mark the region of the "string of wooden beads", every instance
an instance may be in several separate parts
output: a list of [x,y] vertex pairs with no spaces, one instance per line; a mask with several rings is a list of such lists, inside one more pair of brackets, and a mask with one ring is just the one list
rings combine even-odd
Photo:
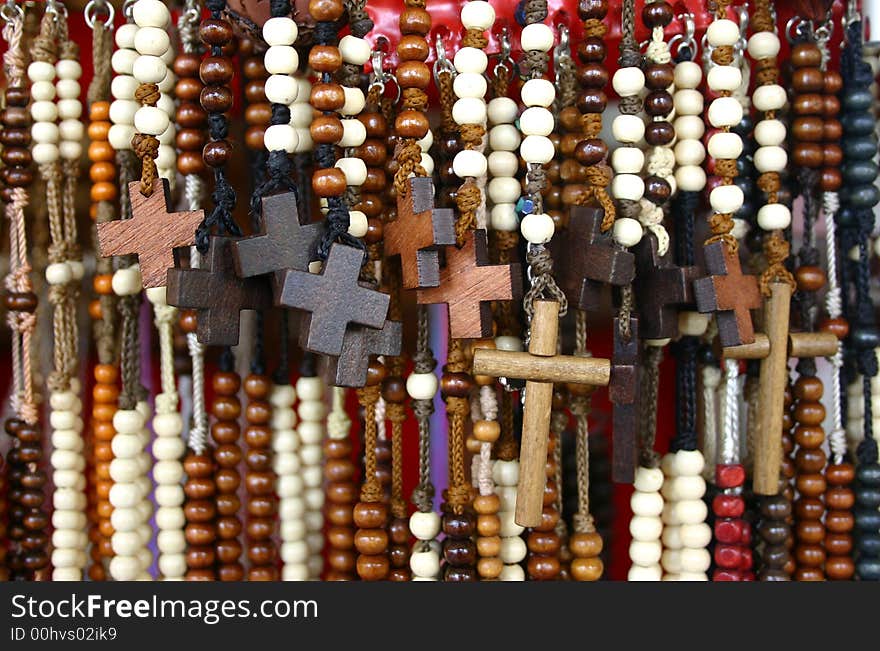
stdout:
[[[304,507],[302,496],[302,481],[299,475],[301,464],[297,453],[300,443],[295,427],[296,423],[296,413],[293,407],[296,400],[295,388],[288,382],[277,382],[273,384],[269,399],[271,404],[271,426],[273,465],[276,476],[276,491],[278,495],[279,530],[281,543],[280,554],[282,561],[281,578],[286,581],[304,580],[308,577],[303,562],[294,562],[296,547],[301,548],[305,536]],[[289,555],[285,554],[285,548],[289,549]]]
[[529,580],[546,581],[559,579],[561,567],[560,560],[561,539],[557,530],[562,515],[558,501],[561,486],[557,483],[558,474],[557,447],[562,444],[560,438],[567,422],[567,414],[561,408],[565,403],[564,393],[557,390],[554,394],[555,409],[551,411],[551,430],[548,445],[548,452],[545,468],[546,478],[543,497],[543,506],[540,525],[529,529],[526,539],[526,546],[529,552],[526,563],[526,572]]
[[519,111],[516,103],[512,98],[505,96],[495,96],[489,101],[487,109],[487,118],[490,125],[488,136],[488,147],[490,151],[487,158],[487,167],[490,178],[487,189],[488,200],[492,203],[489,221],[492,229],[508,233],[518,232],[517,205],[521,190],[517,176],[519,169],[519,162],[517,152],[521,142],[521,133],[515,125]]
[[[269,75],[264,84],[265,99],[272,104],[271,124],[266,128],[265,147],[273,159],[270,165],[283,165],[282,161],[298,149],[298,134],[284,110],[297,100],[300,88],[294,74],[300,65],[298,55],[293,46],[298,36],[298,26],[289,15],[290,9],[281,3],[271,3],[272,17],[264,23],[262,31],[263,39],[268,46],[263,56],[263,66]],[[269,107],[260,107],[264,110]]]
[[[743,518],[745,503],[741,493],[745,478],[745,468],[742,464],[721,462],[715,465],[715,484],[720,492],[713,498],[712,509],[715,517],[714,528],[715,547],[713,553],[715,567],[712,577],[712,581],[749,581],[754,579],[751,570],[752,558],[750,546],[751,536],[750,526]],[[732,374],[728,373],[727,382],[731,382]]]
[[707,549],[712,537],[711,527],[704,521],[682,515],[686,512],[694,511],[702,514],[706,512],[695,505],[702,502],[707,487],[702,475],[704,460],[701,451],[681,449],[665,456],[661,465],[665,478],[661,491],[669,510],[679,513],[679,524],[668,524],[663,528],[662,539],[664,549],[661,561],[664,570],[663,581],[708,581],[707,572],[711,563],[711,557]]
[[[474,380],[479,387],[477,399],[480,418],[473,422],[473,436],[480,444],[474,478],[478,492],[474,500],[474,509],[477,515],[477,538],[476,543],[478,556],[477,571],[481,580],[497,580],[501,574],[503,563],[500,558],[501,544],[500,532],[501,522],[499,517],[500,499],[494,492],[494,484],[492,477],[491,449],[500,436],[500,424],[498,420],[498,404],[494,378],[486,376],[475,376]],[[474,344],[494,347],[494,341],[487,340]]]
[[247,577],[248,581],[266,581],[277,580],[277,571],[275,567],[276,550],[272,538],[275,528],[274,517],[276,512],[275,497],[276,478],[272,470],[272,455],[270,446],[272,438],[270,423],[273,412],[269,399],[273,386],[269,377],[253,370],[244,380],[244,390],[248,400],[245,412],[247,424],[244,431],[244,437],[247,447],[245,454],[246,467],[245,482],[247,493],[246,552],[249,562]]
[[[409,564],[410,556],[410,533],[408,522],[407,503],[403,495],[403,429],[406,418],[406,385],[402,376],[405,360],[401,355],[388,360],[389,375],[382,382],[382,396],[387,416],[391,423],[390,447],[387,438],[384,442],[388,449],[390,460],[390,495],[389,503],[391,516],[388,527],[389,539],[389,581],[409,581],[412,577]],[[393,310],[389,309],[389,315],[395,320],[400,319],[399,306],[392,304]],[[397,293],[396,302],[400,301],[400,285],[391,290]],[[384,416],[378,413],[376,418],[382,420],[380,427],[384,424]],[[393,277],[388,281],[397,284],[397,279]]]
[[[658,467],[649,467],[641,465],[636,469],[633,493],[630,500],[633,517],[630,523],[630,531],[633,537],[629,549],[629,553],[632,563],[627,576],[627,581],[660,581],[663,573],[660,563],[662,553],[661,536],[663,525],[672,526],[683,524],[689,517],[689,510],[687,506],[670,503],[665,504],[660,492],[663,485],[663,471]],[[661,514],[665,516],[661,522]]]
[[[525,581],[525,572],[520,563],[526,558],[527,546],[521,535],[525,529],[514,521],[517,487],[519,476],[519,463],[515,449],[511,455],[501,453],[493,465],[494,492],[499,496],[500,501],[499,510],[501,546],[499,556],[504,564],[498,579],[505,581]],[[496,346],[502,350],[505,342],[499,344],[496,337]]]
[[327,480],[325,491],[327,504],[325,515],[328,523],[327,538],[328,547],[327,560],[329,568],[324,580],[332,581],[351,580],[355,578],[356,556],[354,550],[353,508],[358,490],[355,481],[356,467],[351,457],[352,451],[350,432],[351,422],[344,408],[346,390],[340,387],[334,387],[332,395],[332,407],[327,422],[328,428],[327,437],[324,443],[325,466],[324,473]]
[[303,374],[296,382],[296,393],[299,399],[297,410],[299,421],[297,429],[299,444],[300,471],[304,487],[305,512],[304,516],[307,552],[306,564],[309,580],[318,580],[323,569],[323,559],[322,554],[323,542],[322,529],[325,521],[322,514],[325,498],[323,484],[323,455],[322,444],[326,431],[325,423],[327,411],[324,401],[324,381],[319,375],[309,376]]

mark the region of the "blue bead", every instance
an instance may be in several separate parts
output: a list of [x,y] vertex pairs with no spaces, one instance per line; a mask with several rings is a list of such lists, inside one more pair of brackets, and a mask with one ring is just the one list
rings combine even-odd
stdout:
[[850,207],[842,206],[837,215],[836,221],[838,226],[845,228],[854,228],[858,226],[858,220],[855,213]]
[[859,483],[862,484],[874,487],[880,486],[880,464],[876,463],[861,464],[857,466],[856,472],[856,476]]
[[876,178],[878,173],[877,165],[872,161],[861,161],[857,162],[848,163],[844,166],[843,175],[847,182],[854,184],[872,184]]
[[855,489],[856,501],[862,506],[877,509],[880,505],[880,488],[864,486],[860,486]]
[[880,199],[880,189],[873,185],[861,185],[853,187],[847,188],[846,197],[846,201],[852,206],[857,209],[862,208],[871,208],[877,204]]
[[870,556],[880,556],[880,533],[863,533],[857,537],[857,547],[861,553]]
[[864,581],[880,581],[880,559],[872,558],[860,558],[856,564],[856,572],[859,578]]
[[517,23],[522,27],[524,27],[526,23],[525,4],[525,0],[518,3],[514,13],[514,17]]
[[868,532],[877,532],[880,528],[880,512],[875,509],[862,508],[857,506],[854,511],[856,527],[861,531]]
[[857,138],[845,138],[843,141],[843,150],[847,163],[856,160],[871,160],[877,152],[877,142],[872,138],[867,138],[859,137]]
[[861,112],[842,115],[841,122],[846,136],[864,136],[872,134],[874,130],[874,120],[873,115]]
[[531,199],[525,196],[521,196],[516,205],[516,211],[521,215],[525,215],[534,213],[535,208],[535,202]]
[[880,345],[880,334],[877,329],[869,326],[856,326],[851,333],[851,341],[855,348],[862,350],[872,350]]
[[863,111],[871,107],[874,101],[870,92],[866,90],[855,90],[843,94],[842,101],[842,107],[847,111]]

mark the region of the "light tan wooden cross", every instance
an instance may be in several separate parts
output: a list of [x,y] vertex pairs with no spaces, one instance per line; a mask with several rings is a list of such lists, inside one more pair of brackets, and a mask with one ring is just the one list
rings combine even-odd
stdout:
[[755,342],[748,344],[723,348],[723,356],[732,359],[760,359],[759,392],[757,415],[759,420],[754,445],[753,490],[758,494],[773,495],[778,492],[780,470],[782,458],[782,427],[788,358],[833,356],[838,351],[839,341],[832,333],[789,333],[789,318],[792,289],[787,283],[775,282],[770,284],[771,294],[764,302],[764,333],[755,333]]
[[553,389],[553,383],[573,383],[607,387],[611,378],[611,361],[607,359],[556,355],[559,319],[559,305],[556,301],[540,300],[535,302],[528,352],[514,352],[479,348],[474,351],[473,374],[522,379],[526,381],[519,477],[515,514],[515,523],[527,527],[539,525],[541,519]]

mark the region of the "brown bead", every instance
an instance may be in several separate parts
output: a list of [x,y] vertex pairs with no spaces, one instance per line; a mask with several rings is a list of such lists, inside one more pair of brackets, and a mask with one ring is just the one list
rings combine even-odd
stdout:
[[[851,509],[855,502],[854,494],[851,489],[838,486],[827,489],[825,496],[826,505],[829,509],[846,510]],[[826,479],[827,481],[829,472],[826,470]],[[829,465],[829,470],[834,467]]]
[[645,70],[645,84],[648,89],[664,92],[670,87],[673,82],[674,74],[674,68],[671,63],[665,64],[654,63],[647,66]]
[[821,544],[808,544],[806,545],[798,545],[795,549],[795,556],[799,565],[810,567],[820,568],[825,559],[825,552]]
[[245,119],[248,124],[255,125],[268,125],[271,121],[272,110],[271,105],[266,102],[262,102],[258,103],[253,103],[248,105],[245,110]]
[[843,136],[842,126],[839,120],[833,119],[835,120],[825,120],[823,126],[822,139],[826,141],[837,141]]
[[837,168],[826,167],[821,170],[820,183],[820,187],[823,191],[830,192],[839,190],[842,185],[843,179],[841,171]]
[[666,1],[662,1],[645,4],[642,11],[642,21],[648,28],[665,27],[672,21],[673,15],[672,7]]
[[845,510],[829,510],[826,515],[825,525],[830,533],[847,533],[853,530],[855,523],[854,515],[851,511]]
[[325,477],[330,481],[346,481],[353,478],[355,471],[354,465],[349,460],[329,459],[325,461],[324,470]]
[[[579,68],[578,73],[578,79],[582,87],[590,89],[603,89],[608,85],[609,79],[609,73],[603,66],[594,63],[587,64]],[[576,127],[566,127],[573,131]]]
[[419,7],[407,6],[402,12],[399,19],[399,25],[400,33],[404,35],[413,34],[421,36],[427,35],[430,30],[432,22],[429,12],[424,8]]
[[354,571],[356,562],[356,556],[353,550],[341,549],[330,549],[327,554],[327,560],[330,567],[338,572],[349,573]]
[[34,177],[33,173],[30,169],[20,168],[3,168],[3,179],[10,187],[27,187],[31,185]]
[[188,500],[184,505],[184,511],[187,522],[196,523],[212,522],[216,516],[216,509],[213,501],[205,499]]
[[477,566],[477,570],[480,576],[484,580],[490,580],[497,579],[500,575],[503,569],[504,565],[501,559],[496,557],[483,557],[478,560]]
[[231,468],[236,466],[241,460],[241,450],[237,445],[229,444],[224,444],[217,447],[214,452],[214,458],[218,465],[223,468]]
[[847,556],[838,556],[827,558],[825,562],[825,573],[828,579],[833,580],[850,580],[853,576],[855,572],[855,568],[853,560]]
[[335,111],[341,108],[345,102],[345,97],[343,88],[339,84],[333,83],[317,83],[312,86],[309,102],[316,109],[322,111]]
[[802,448],[797,451],[795,458],[795,464],[800,472],[817,473],[824,469],[827,459],[826,454],[820,449],[814,449]]
[[811,93],[817,93],[824,90],[824,79],[822,71],[815,67],[807,67],[796,69],[793,73],[791,79],[792,86],[796,93],[800,94]]
[[37,296],[32,292],[10,292],[4,295],[4,303],[7,310],[18,312],[32,313],[36,309],[38,302]]
[[583,113],[602,113],[605,109],[607,105],[607,97],[604,91],[600,89],[595,89],[591,90],[586,90],[579,94],[577,101],[577,107]]
[[[8,86],[5,91],[6,106],[26,107],[29,103],[31,99],[29,89],[24,87],[16,86]],[[101,104],[108,105],[108,102],[98,102],[94,104]],[[92,117],[92,119],[105,119],[107,118],[96,117]],[[105,109],[109,108],[105,105]]]
[[261,496],[251,495],[247,503],[247,509],[249,514],[255,517],[266,518],[271,518],[276,512],[276,508],[275,500],[273,495],[267,496]]
[[179,149],[191,151],[200,151],[204,147],[205,141],[205,135],[202,130],[194,129],[182,129],[177,132],[176,139],[176,143]]
[[358,576],[363,580],[368,581],[377,581],[385,579],[389,571],[389,560],[386,554],[378,555],[359,555],[356,562]]
[[231,158],[232,146],[227,140],[209,141],[204,147],[202,151],[202,157],[205,163],[210,166],[215,168],[222,167],[228,164]]
[[825,409],[821,402],[799,402],[795,408],[795,419],[801,424],[810,426],[819,425],[823,422],[825,415]]
[[343,135],[343,126],[341,121],[336,115],[321,115],[313,120],[310,126],[310,134],[315,143],[322,144],[334,144],[340,141]]
[[265,136],[266,126],[250,126],[245,132],[245,144],[247,148],[253,151],[258,151],[263,149],[265,144]]
[[814,520],[805,520],[797,523],[795,531],[799,543],[818,544],[824,541],[825,534],[825,528],[820,521]]
[[352,549],[354,546],[354,533],[350,527],[330,526],[327,531],[327,540],[330,546],[337,549]]
[[792,126],[792,131],[794,136],[797,141],[808,142],[821,142],[823,139],[823,130],[824,124],[822,118],[809,116],[811,117],[799,117],[794,120]]
[[274,493],[275,475],[269,470],[261,472],[249,472],[246,476],[245,481],[248,492],[253,495],[270,495]]
[[554,532],[547,532],[533,531],[528,534],[527,541],[528,548],[532,553],[541,554],[558,554],[561,543],[558,535]]
[[416,88],[423,89],[427,88],[431,81],[431,71],[425,63],[418,61],[404,61],[398,66],[397,73],[397,80],[401,88]]
[[407,394],[405,381],[400,377],[395,376],[384,379],[382,383],[382,396],[386,403],[402,403],[406,401]]
[[201,105],[194,102],[186,102],[179,106],[176,113],[176,118],[180,127],[185,128],[201,128],[204,124],[206,120],[206,111]]
[[234,70],[232,63],[224,57],[208,56],[202,61],[199,71],[200,80],[205,84],[226,84],[233,78]]
[[822,62],[822,57],[821,52],[815,43],[807,42],[801,42],[793,45],[789,55],[791,63],[795,68],[813,67],[818,68]]
[[[344,527],[350,527],[353,523],[353,509],[350,501],[339,504],[328,503],[325,507],[325,515],[328,522],[332,525]],[[329,488],[328,490],[328,502],[329,500]]]
[[183,78],[190,77],[195,77],[198,73],[200,67],[201,59],[199,55],[191,53],[179,53],[176,57],[173,63],[172,68],[176,75]]
[[534,555],[529,557],[527,564],[527,571],[530,578],[537,581],[554,580],[558,576],[560,569],[559,559],[551,556]]
[[309,66],[316,72],[321,73],[334,73],[342,66],[342,57],[337,46],[315,44],[311,47],[308,57]]
[[[25,147],[29,145],[31,141],[30,133],[29,129],[22,128],[18,129],[10,129],[7,128],[0,130],[0,143],[8,147],[14,146],[21,147]],[[90,150],[89,154],[90,160],[94,160]]]
[[824,546],[828,555],[845,555],[851,553],[853,546],[853,539],[851,535],[847,533],[829,533],[825,535]]
[[326,457],[334,459],[346,459],[351,455],[352,449],[352,443],[347,439],[331,439],[329,438],[324,441],[323,449]]
[[441,390],[443,395],[450,397],[466,398],[473,387],[473,379],[466,373],[444,373],[441,377]]
[[224,113],[230,110],[233,104],[233,97],[231,89],[225,86],[210,85],[203,88],[200,94],[200,104],[208,113]]
[[368,529],[384,527],[386,524],[388,515],[387,508],[384,503],[378,502],[359,502],[354,508],[354,521],[356,526],[363,529]]
[[824,71],[823,76],[824,88],[824,92],[830,96],[836,95],[841,91],[843,84],[841,73],[835,70],[829,69]]
[[658,205],[662,205],[671,198],[672,190],[668,181],[657,176],[652,175],[645,178],[645,186],[644,197],[650,201]]
[[580,142],[576,148],[574,153],[577,161],[586,166],[594,165],[604,160],[608,153],[607,146],[601,139],[588,139]]
[[308,8],[309,14],[315,21],[322,22],[330,22],[339,20],[342,16],[344,11],[344,5],[342,0],[309,0]]
[[245,84],[244,92],[246,101],[250,104],[255,103],[264,103],[268,100],[265,95],[265,79],[256,79],[250,81]]
[[201,152],[189,152],[183,151],[178,154],[177,164],[177,168],[180,173],[184,175],[201,174],[206,168],[202,157]]
[[830,465],[826,472],[826,476],[829,483],[835,486],[845,486],[853,482],[855,475],[855,467],[850,463],[843,463]]
[[395,131],[398,136],[405,138],[420,139],[425,136],[429,128],[428,117],[419,111],[409,109],[405,109],[399,113],[395,119]]
[[832,167],[840,166],[843,160],[843,155],[841,147],[839,145],[832,143],[825,143],[822,147],[822,161],[825,166]]
[[390,542],[397,546],[409,544],[411,538],[408,523],[408,519],[396,517],[392,519],[388,528]]
[[214,416],[219,419],[229,421],[237,419],[241,412],[241,405],[237,397],[224,395],[221,394],[214,399],[211,410]]
[[234,35],[232,27],[229,22],[223,19],[209,18],[201,21],[199,28],[199,36],[205,44],[222,46],[231,41]]
[[795,503],[795,514],[798,519],[803,519],[818,520],[823,516],[825,509],[823,502],[819,499],[809,496],[799,498]]
[[12,128],[22,128],[29,127],[31,123],[30,116],[26,108],[20,107],[14,107],[8,106],[0,112],[0,121],[5,127]]
[[819,497],[825,492],[826,486],[825,476],[817,473],[812,474],[800,474],[796,476],[796,487],[799,493],[807,497]]
[[606,46],[603,40],[597,37],[589,37],[582,40],[578,47],[577,52],[579,57],[583,63],[598,63],[604,61],[606,54]]
[[823,105],[822,106],[822,115],[827,118],[832,118],[837,116],[840,112],[840,99],[834,95],[824,95],[822,98]]
[[598,581],[601,577],[604,571],[604,566],[601,560],[595,555],[590,557],[583,557],[572,559],[570,566],[570,571],[573,578],[578,581]]
[[384,170],[378,167],[367,167],[367,174],[363,184],[361,186],[361,191],[368,193],[380,193],[384,191],[387,185],[387,177]]
[[376,359],[370,361],[367,370],[366,386],[375,386],[381,384],[385,377],[386,377],[387,371],[384,365]]
[[[216,527],[218,538],[226,542],[227,549],[231,541],[241,533],[242,527],[240,520],[235,516],[228,516],[220,517],[216,520]],[[219,544],[218,546],[218,554],[219,552]]]
[[580,133],[582,130],[582,118],[580,113],[575,106],[566,106],[559,112],[558,119],[559,124],[567,131],[570,132]]
[[[810,376],[800,376],[795,383],[793,388],[794,396],[801,400],[813,402],[819,401],[822,397],[823,393],[823,383],[819,378]],[[819,268],[803,267],[798,270],[796,275],[800,286],[800,272],[804,269],[814,269],[824,278],[824,274]]]
[[796,115],[819,115],[823,113],[824,98],[821,94],[810,93],[806,94],[800,93],[795,96],[792,106]]
[[346,186],[346,179],[344,173],[339,168],[328,168],[315,171],[312,178],[312,190],[320,197],[329,197],[340,196],[345,192]]
[[31,152],[25,148],[14,147],[12,148],[7,148],[2,151],[2,159],[5,164],[11,166],[29,166],[32,162]]
[[388,536],[384,529],[378,528],[371,528],[367,529],[361,528],[355,533],[354,540],[355,547],[359,553],[368,555],[384,553],[387,551],[388,541]]
[[672,111],[673,105],[672,96],[665,90],[653,90],[645,97],[644,104],[644,108],[648,115],[655,117],[665,117]]
[[647,125],[645,131],[645,141],[652,146],[662,146],[671,143],[675,135],[674,128],[667,122],[662,121],[658,122],[652,122]]
[[360,147],[356,148],[356,155],[361,158],[368,167],[378,167],[385,164],[387,157],[387,151],[384,143],[375,139],[367,139]]
[[401,61],[408,61],[412,60],[419,61],[424,61],[428,58],[429,52],[429,47],[427,41],[423,38],[417,35],[403,35],[400,39],[397,46],[397,52]]

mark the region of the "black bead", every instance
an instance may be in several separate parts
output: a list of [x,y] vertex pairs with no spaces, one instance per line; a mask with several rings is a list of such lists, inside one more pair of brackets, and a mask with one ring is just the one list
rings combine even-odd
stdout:
[[856,208],[871,208],[880,201],[880,191],[874,184],[869,185],[863,185],[847,188],[846,195],[846,199],[850,205]]
[[876,487],[862,486],[858,486],[855,491],[855,498],[857,503],[865,507],[871,507],[876,508],[880,507],[880,488]]
[[850,335],[851,341],[855,347],[862,350],[869,349],[873,349],[880,345],[880,333],[876,328],[868,326],[856,326]]
[[874,532],[872,533],[865,533],[858,536],[856,540],[856,546],[861,553],[870,556],[880,556],[880,533]]
[[862,531],[869,532],[877,532],[880,528],[880,513],[876,509],[862,508],[857,506],[854,510],[856,528]]
[[846,180],[853,184],[862,184],[873,183],[877,176],[878,172],[877,165],[872,161],[862,161],[846,164],[843,169],[843,175]]
[[844,156],[848,163],[855,160],[871,160],[877,152],[877,143],[872,137],[863,137],[853,138],[847,137],[843,139],[842,145]]
[[858,576],[861,580],[876,581],[880,581],[880,559],[873,558],[860,558],[856,564],[856,571]]
[[861,464],[857,466],[856,473],[857,480],[862,484],[872,486],[880,486],[880,464],[876,463]]
[[846,136],[867,136],[873,134],[875,125],[873,115],[859,112],[855,113],[844,114],[841,119],[841,123]]
[[852,90],[842,94],[842,108],[848,111],[863,111],[869,108],[873,105],[874,100],[870,92],[866,90]]

